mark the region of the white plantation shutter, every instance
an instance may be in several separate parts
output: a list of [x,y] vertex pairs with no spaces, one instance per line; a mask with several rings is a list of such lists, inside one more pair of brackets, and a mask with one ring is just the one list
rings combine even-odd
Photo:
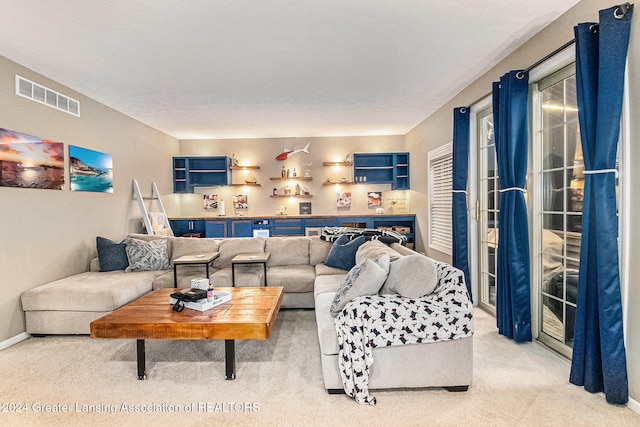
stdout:
[[449,255],[452,255],[452,177],[453,161],[452,144],[448,143],[428,153],[429,173],[429,247]]

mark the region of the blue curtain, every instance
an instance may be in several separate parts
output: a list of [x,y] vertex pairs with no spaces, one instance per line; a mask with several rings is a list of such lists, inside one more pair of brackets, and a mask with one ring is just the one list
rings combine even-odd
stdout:
[[628,385],[622,316],[618,259],[618,227],[616,209],[616,157],[622,105],[625,65],[629,38],[632,8],[616,7],[600,11],[600,24],[586,23],[575,26],[576,44],[576,78],[580,128],[585,168],[585,178],[578,292],[570,382],[582,386],[589,392],[605,391],[608,403],[623,404],[628,401]]
[[453,154],[452,191],[452,221],[453,253],[452,258],[453,266],[461,270],[464,275],[469,296],[472,300],[471,284],[469,271],[468,252],[467,192],[466,192],[468,172],[470,111],[468,107],[454,108]]
[[528,73],[520,71],[512,71],[501,77],[500,82],[493,83],[493,111],[496,149],[500,191],[500,206],[498,232],[496,303],[496,319],[499,333],[517,342],[531,341],[530,280],[530,257],[526,203],[524,195],[528,157]]

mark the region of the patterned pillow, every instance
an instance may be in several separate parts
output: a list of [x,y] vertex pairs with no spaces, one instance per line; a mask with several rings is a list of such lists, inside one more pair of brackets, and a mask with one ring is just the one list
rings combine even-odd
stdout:
[[385,254],[376,259],[365,259],[365,261],[355,266],[351,269],[335,294],[330,310],[332,316],[336,317],[351,300],[360,296],[377,294],[385,281],[389,270],[390,262],[389,254]]
[[167,244],[165,239],[161,239],[146,241],[130,238],[125,239],[126,249],[129,265],[125,271],[127,272],[165,270],[169,268],[169,262],[167,254]]
[[347,235],[342,235],[334,242],[324,263],[324,264],[328,266],[345,270],[350,270],[356,265],[355,256],[358,249],[365,241],[363,235],[352,240],[351,241]]
[[126,243],[124,242],[116,243],[109,239],[98,236],[96,238],[96,245],[98,254],[98,258],[101,272],[115,271],[120,270],[124,270],[129,266],[126,250]]

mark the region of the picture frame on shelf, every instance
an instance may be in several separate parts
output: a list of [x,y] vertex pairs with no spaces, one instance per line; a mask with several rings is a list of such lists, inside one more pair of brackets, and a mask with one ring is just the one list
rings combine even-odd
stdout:
[[300,202],[299,205],[299,214],[302,215],[311,215],[312,213],[312,206],[311,202]]

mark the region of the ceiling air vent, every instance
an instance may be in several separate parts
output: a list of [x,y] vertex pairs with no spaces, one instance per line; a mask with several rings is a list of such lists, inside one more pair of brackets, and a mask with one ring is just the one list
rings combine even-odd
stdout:
[[80,117],[80,103],[76,100],[44,86],[40,85],[21,76],[16,75],[16,95],[18,95],[32,100],[41,104],[49,106],[62,111],[66,112],[75,116]]

